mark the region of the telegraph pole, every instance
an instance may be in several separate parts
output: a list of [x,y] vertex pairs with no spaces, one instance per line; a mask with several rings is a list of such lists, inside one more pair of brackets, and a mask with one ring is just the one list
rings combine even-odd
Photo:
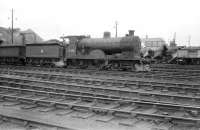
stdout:
[[174,38],[173,39],[174,43],[176,43],[176,31],[174,34]]
[[188,44],[189,48],[191,45],[190,41],[191,43],[191,36],[189,34],[188,40]]
[[118,29],[118,22],[116,20],[115,25],[115,33],[116,31],[115,37],[117,37]]
[[13,36],[13,9],[12,7],[12,11],[11,14],[12,12],[11,16],[12,14],[11,19],[11,43],[13,44],[14,43]]

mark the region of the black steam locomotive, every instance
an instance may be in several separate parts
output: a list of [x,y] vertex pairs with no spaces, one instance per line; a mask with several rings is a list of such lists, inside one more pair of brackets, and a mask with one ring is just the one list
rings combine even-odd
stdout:
[[30,65],[51,66],[85,68],[111,69],[112,70],[118,69],[119,70],[132,70],[139,69],[144,70],[143,63],[140,57],[141,43],[139,37],[134,35],[134,31],[130,29],[129,33],[125,37],[111,38],[109,32],[105,32],[103,38],[91,38],[87,36],[70,36],[62,37],[69,40],[69,44],[64,44],[63,42],[43,43],[38,43],[22,45],[5,45],[0,46],[0,62],[3,64],[21,64],[25,65],[29,64]]

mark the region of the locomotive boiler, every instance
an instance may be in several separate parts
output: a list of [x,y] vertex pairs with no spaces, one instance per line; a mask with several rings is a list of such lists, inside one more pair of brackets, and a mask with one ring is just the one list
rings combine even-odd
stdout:
[[139,37],[134,35],[134,31],[130,29],[129,34],[128,34],[124,37],[111,38],[109,33],[108,32],[104,33],[104,37],[102,38],[92,38],[85,36],[70,36],[64,37],[69,39],[69,44],[66,49],[65,58],[66,66],[92,67],[95,67],[107,69],[135,69],[135,64],[141,64],[140,57],[141,42]]
[[104,38],[85,38],[80,41],[77,45],[78,48],[83,48],[91,50],[97,50],[97,49],[102,51],[107,55],[109,55],[117,53],[121,53],[126,51],[127,52],[135,52],[135,54],[139,54],[137,52],[140,50],[141,46],[140,40],[139,37],[130,36],[134,34],[132,34],[126,37],[115,38],[105,37],[104,35]]

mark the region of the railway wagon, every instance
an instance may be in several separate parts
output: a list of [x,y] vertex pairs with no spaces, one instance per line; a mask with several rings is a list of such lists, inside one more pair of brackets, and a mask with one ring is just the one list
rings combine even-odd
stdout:
[[183,48],[179,50],[178,49],[176,54],[176,56],[175,54],[178,63],[181,64],[196,64],[200,65],[200,47],[190,47],[186,48]]
[[26,60],[27,64],[36,65],[46,65],[51,66],[55,65],[56,62],[58,62],[63,59],[63,46],[59,43],[36,43],[32,44],[27,44],[26,47]]
[[141,63],[140,58],[140,54],[141,44],[140,39],[138,36],[134,36],[134,31],[130,30],[128,35],[124,37],[111,38],[110,36],[105,36],[105,33],[103,38],[92,38],[84,36],[70,36],[64,37],[69,39],[69,44],[67,48],[66,47],[65,60],[67,66],[78,66],[82,68],[95,67],[95,68],[106,69],[135,69],[135,64],[139,64]]
[[0,48],[0,63],[3,64],[18,64],[16,65],[23,64],[24,66],[25,62],[25,46],[23,45],[1,45]]

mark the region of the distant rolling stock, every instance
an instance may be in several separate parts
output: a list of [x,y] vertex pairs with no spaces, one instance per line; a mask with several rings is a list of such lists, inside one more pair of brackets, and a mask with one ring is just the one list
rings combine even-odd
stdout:
[[173,59],[172,61],[173,63],[182,64],[193,64],[197,65],[196,64],[200,65],[200,47],[186,47],[188,48],[184,48],[177,50],[177,52],[173,55]]

